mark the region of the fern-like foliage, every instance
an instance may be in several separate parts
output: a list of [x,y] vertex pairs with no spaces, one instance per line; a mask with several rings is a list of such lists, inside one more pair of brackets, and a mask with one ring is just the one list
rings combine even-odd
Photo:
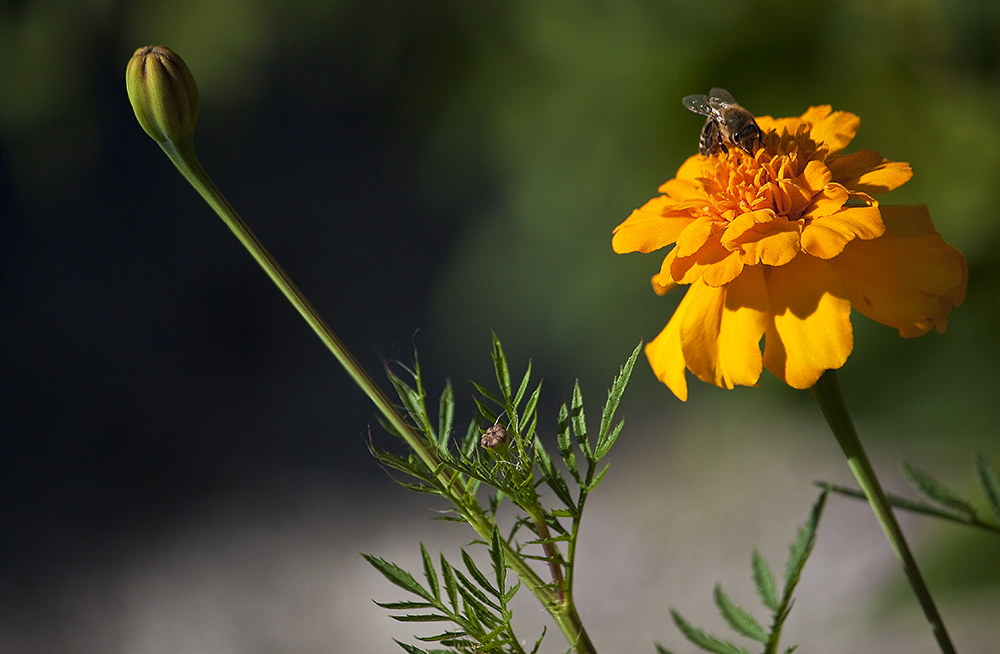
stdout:
[[[499,532],[495,531],[489,551],[493,570],[492,579],[482,572],[468,551],[461,551],[465,573],[453,566],[441,555],[438,570],[434,565],[434,561],[421,543],[421,551],[425,584],[416,581],[413,575],[385,560],[368,555],[362,556],[393,584],[416,596],[416,600],[396,602],[375,602],[378,606],[394,611],[405,611],[392,616],[397,622],[448,623],[451,627],[434,635],[417,638],[422,642],[432,643],[449,648],[425,650],[413,645],[396,641],[409,654],[435,654],[443,652],[476,653],[495,652],[527,654],[513,631],[509,604],[520,587],[520,583],[508,584],[504,550]],[[543,631],[530,653],[537,652],[545,635]]]
[[[815,544],[817,528],[824,508],[828,492],[824,490],[815,504],[807,521],[798,531],[795,541],[791,544],[780,596],[774,575],[763,557],[754,549],[752,556],[752,577],[758,595],[764,607],[771,613],[771,623],[768,630],[749,612],[733,602],[718,584],[714,590],[715,602],[722,616],[732,630],[740,636],[762,644],[764,654],[774,654],[778,653],[780,635],[793,603],[793,594],[801,575],[802,570]],[[746,647],[737,645],[727,639],[722,639],[690,624],[676,610],[671,610],[671,615],[677,627],[688,640],[701,649],[716,654],[751,654]],[[673,654],[657,643],[658,654]],[[795,645],[784,650],[785,654],[789,654],[795,650]]]
[[[886,498],[890,505],[899,509],[963,524],[994,533],[1000,534],[1000,478],[996,469],[983,454],[979,453],[976,457],[973,474],[981,492],[989,515],[988,519],[981,517],[974,502],[953,491],[930,474],[906,463],[902,467],[904,477],[925,499],[916,501],[887,492]],[[859,490],[818,481],[817,486],[825,487],[838,494],[858,499],[866,499],[864,493]]]
[[[406,488],[447,498],[452,507],[438,519],[470,523],[481,536],[472,542],[488,546],[496,568],[518,562],[541,561],[548,568],[550,580],[529,587],[550,611],[574,612],[572,597],[575,555],[580,521],[588,494],[599,484],[608,468],[600,463],[620,434],[624,423],[613,419],[642,345],[636,347],[610,388],[596,439],[588,434],[581,390],[576,383],[569,404],[561,406],[556,424],[556,447],[562,466],[557,466],[538,433],[537,407],[542,385],[531,386],[531,364],[515,386],[501,342],[494,334],[492,352],[497,388],[493,390],[474,382],[476,414],[460,436],[454,429],[456,401],[449,383],[438,400],[436,421],[428,413],[424,384],[416,357],[409,382],[390,371],[389,378],[411,423],[439,463],[432,467],[412,452],[404,456],[370,446],[373,454],[385,467],[404,473],[413,481],[399,481]],[[417,602],[379,604],[396,610],[427,609],[430,613],[395,616],[397,620],[420,621],[447,620],[456,628],[435,636],[436,641],[457,651],[522,651],[514,638],[506,605],[517,586],[505,591],[500,579],[492,586],[477,572],[470,556],[462,550],[468,578],[441,559],[441,576],[448,591],[443,597],[437,589],[437,579],[424,552],[426,588],[392,564],[369,555],[365,558],[392,582],[421,598]],[[499,507],[507,500],[518,509],[510,525],[501,531],[497,524]],[[545,485],[559,503],[554,507],[544,507],[540,490]],[[387,431],[399,436],[390,424],[382,422]],[[407,651],[418,652],[412,645],[402,645]]]

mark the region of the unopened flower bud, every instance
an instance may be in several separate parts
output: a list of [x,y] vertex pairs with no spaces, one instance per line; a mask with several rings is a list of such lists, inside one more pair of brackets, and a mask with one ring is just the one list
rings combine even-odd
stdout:
[[508,433],[505,427],[499,424],[494,424],[487,429],[483,434],[481,440],[481,447],[488,449],[494,449],[505,443],[508,439]]
[[128,64],[126,72],[126,82],[128,95],[138,121],[145,131],[160,144],[167,141],[176,143],[192,136],[199,113],[199,96],[194,78],[184,61],[170,49],[160,46],[144,46],[135,52]]

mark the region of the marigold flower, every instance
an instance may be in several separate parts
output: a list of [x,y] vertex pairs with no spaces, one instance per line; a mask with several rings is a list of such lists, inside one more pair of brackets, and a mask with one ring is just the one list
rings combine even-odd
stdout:
[[794,388],[810,388],[825,370],[842,367],[853,348],[851,308],[910,337],[946,328],[948,312],[964,300],[968,271],[963,255],[944,241],[934,228],[925,205],[881,206],[871,195],[899,188],[913,175],[908,163],[889,161],[869,149],[841,155],[856,133],[861,120],[853,114],[814,106],[797,118],[756,117],[764,136],[752,157],[735,147],[725,154],[691,156],[653,198],[615,228],[612,244],[615,253],[650,252],[674,244],[651,283],[660,296],[680,285],[691,285],[665,329],[645,349],[654,373],[681,401],[687,398],[686,368],[704,381],[726,388],[755,385],[764,367]]

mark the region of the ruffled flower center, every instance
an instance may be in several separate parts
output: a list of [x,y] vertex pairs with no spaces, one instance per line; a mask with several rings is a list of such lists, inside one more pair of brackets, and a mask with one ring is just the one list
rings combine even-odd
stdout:
[[772,220],[797,221],[804,227],[815,217],[835,213],[850,201],[854,206],[873,206],[878,203],[866,193],[851,192],[841,184],[831,181],[833,176],[825,162],[828,152],[810,138],[808,125],[801,125],[795,134],[766,132],[761,145],[752,158],[737,148],[731,148],[729,153],[710,157],[703,163],[702,172],[697,178],[711,203],[692,210],[692,218],[708,218],[715,222],[728,224],[745,214],[762,211],[773,214]]
[[[849,240],[878,238],[884,231],[875,200],[865,192],[850,189],[836,180],[827,163],[837,158],[826,144],[814,140],[808,122],[766,131],[753,157],[734,147],[728,153],[690,159],[679,172],[677,181],[686,178],[694,187],[688,197],[665,208],[664,216],[685,217],[690,221],[677,235],[675,248],[669,253],[660,274],[652,279],[656,292],[665,293],[678,284],[689,284],[699,278],[715,288],[732,282],[747,265],[782,266],[804,251],[823,260],[838,255]],[[675,190],[669,181],[661,190],[670,198]]]

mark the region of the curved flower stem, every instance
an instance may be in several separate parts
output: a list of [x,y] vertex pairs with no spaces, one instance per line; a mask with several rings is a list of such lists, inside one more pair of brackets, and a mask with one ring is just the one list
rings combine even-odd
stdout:
[[955,650],[931,596],[919,571],[915,560],[887,501],[883,490],[853,425],[843,400],[835,370],[827,370],[812,388],[812,393],[848,460],[849,465],[874,512],[898,558],[931,626],[941,651],[945,654],[954,654]]
[[[180,172],[226,224],[311,327],[361,389],[429,469],[437,472],[437,477],[449,498],[479,535],[488,543],[492,537],[493,524],[475,501],[470,501],[451,475],[444,468],[436,455],[415,432],[395,407],[254,234],[218,189],[201,165],[195,153],[193,139],[187,138],[176,142],[166,141],[158,143]],[[554,619],[566,638],[582,654],[591,654],[595,652],[574,606],[563,601],[520,556],[501,539],[509,566],[528,587]]]

